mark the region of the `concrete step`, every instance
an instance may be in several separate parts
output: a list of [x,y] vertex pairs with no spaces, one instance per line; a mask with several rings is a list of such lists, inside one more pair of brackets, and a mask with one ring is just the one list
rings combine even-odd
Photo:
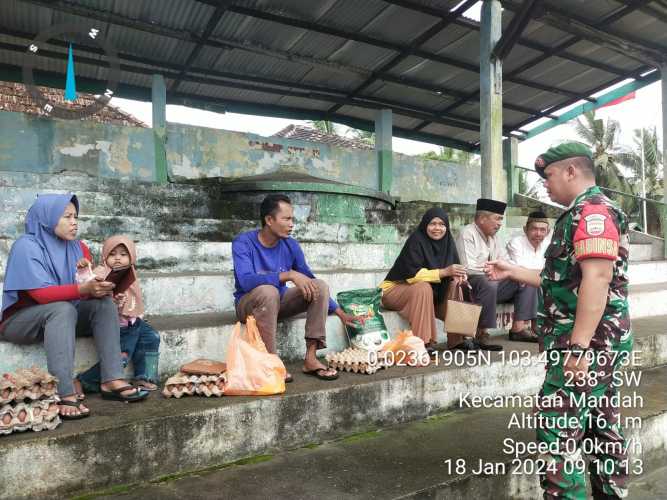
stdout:
[[631,494],[630,498],[633,500],[653,500],[656,498],[667,498],[667,466],[663,466],[648,473],[643,475],[631,483]]
[[[266,192],[245,192],[231,191],[215,179],[200,182],[162,184],[140,181],[93,177],[70,172],[57,174],[36,174],[13,172],[0,172],[0,191],[3,195],[2,207],[7,210],[27,210],[38,192],[74,192],[79,197],[83,214],[139,216],[147,214],[171,214],[190,217],[211,218],[224,218],[242,216],[255,220],[259,219],[259,206]],[[295,208],[295,214],[298,220],[325,221],[330,220],[354,223],[395,223],[396,218],[377,217],[371,221],[372,214],[384,214],[393,212],[390,204],[377,198],[321,192],[296,191],[288,193]]]
[[[231,242],[211,242],[141,241],[136,244],[138,257],[138,270],[142,272],[163,273],[205,273],[228,272],[233,270]],[[305,242],[300,245],[313,272],[344,270],[357,270],[390,269],[402,247],[402,244],[339,243]],[[0,239],[0,280],[4,271],[13,239]],[[96,264],[100,261],[101,243],[84,240],[92,251]]]
[[[226,241],[153,241],[142,239],[137,243],[138,270],[159,273],[181,273],[188,272],[197,273],[225,272],[233,270],[231,243]],[[339,270],[343,269],[356,270],[388,269],[392,266],[402,247],[402,243],[386,243],[382,244],[346,241],[343,237],[341,242],[305,241],[300,243],[309,264],[315,272]],[[646,262],[631,262],[629,266],[629,280],[634,285],[667,282],[667,260]],[[0,280],[6,266],[6,262],[11,246],[15,240],[11,238],[0,238]],[[90,248],[97,263],[100,258],[101,244],[97,241],[84,240]]]
[[630,309],[630,314],[632,318],[640,318],[667,314],[667,282],[661,283],[654,283],[642,285],[630,286],[630,293],[629,297]]
[[[225,360],[227,352],[227,346],[237,320],[234,313],[203,313],[182,315],[147,317],[149,322],[161,335],[159,375],[164,378],[178,370],[180,366],[189,360],[204,357]],[[45,352],[41,344],[22,346],[0,341],[0,373],[34,365],[46,366]],[[305,352],[305,342],[303,336],[305,325],[305,315],[278,323],[277,344],[278,352],[283,359],[288,360],[302,359]],[[328,317],[326,325],[328,347],[321,354],[331,351],[341,351],[348,346],[347,336],[339,319],[333,315]],[[97,361],[97,355],[91,338],[78,338],[76,344],[75,372],[82,371]],[[393,336],[402,329],[408,328],[408,324],[395,312],[388,311],[383,313],[387,327]],[[441,330],[443,322],[438,322]],[[446,339],[441,333],[441,340]]]
[[[198,313],[231,313],[235,311],[233,292],[235,288],[232,270],[224,272],[188,272],[174,273],[142,272],[140,276],[143,296],[147,315],[184,315]],[[387,269],[342,269],[330,271],[316,271],[318,277],[326,281],[330,287],[331,296],[335,298],[337,293],[352,289],[377,287],[386,277]],[[629,299],[632,318],[667,314],[667,282],[638,285],[631,285]]]
[[654,260],[654,253],[652,244],[640,243],[630,243],[630,256],[633,261],[650,261]]
[[[78,237],[85,240],[100,242],[114,234],[126,234],[136,241],[181,241],[188,242],[231,241],[242,232],[259,228],[259,220],[196,218],[190,218],[176,215],[135,217],[110,215],[88,215],[84,213],[79,217],[79,230]],[[379,225],[318,222],[297,222],[292,236],[301,242],[359,243],[394,244],[402,243],[407,236],[407,228],[405,232],[396,225]],[[6,238],[17,239],[24,231],[25,212],[5,212],[0,219],[0,235]]]
[[631,262],[628,268],[629,283],[639,285],[653,283],[661,283],[667,281],[667,260],[658,260],[660,261],[640,262]]
[[[655,261],[664,260],[665,256],[665,241],[663,235],[658,236],[644,233],[638,231],[630,230],[630,240],[631,244],[637,244],[642,246],[638,248],[634,259],[636,260]],[[631,246],[631,252],[635,252],[634,251]]]
[[[148,314],[155,315],[176,315],[205,312],[220,313],[233,313],[235,309],[233,293],[234,289],[234,277],[232,272],[215,274],[170,274],[170,275],[146,273],[142,276],[142,289]],[[335,298],[337,293],[347,290],[361,288],[375,288],[386,276],[386,270],[368,271],[351,270],[347,271],[320,272],[316,275],[329,284],[331,296]],[[664,310],[667,314],[667,305]]]
[[[115,488],[105,500],[141,500],[146,498],[179,499],[196,490],[199,499],[242,498],[249,500],[262,499],[322,498],[328,500],[375,498],[393,499],[426,498],[459,499],[534,499],[543,497],[534,465],[539,457],[535,454],[519,454],[518,459],[506,452],[506,440],[523,444],[534,442],[534,430],[507,428],[511,418],[523,410],[504,408],[469,409],[441,414],[418,421],[369,430],[364,433],[284,452],[275,452],[226,466],[213,467],[207,470],[181,474],[176,481],[166,478],[154,482]],[[630,459],[634,470],[641,463],[644,474],[633,473],[630,478],[629,499],[646,499],[665,498],[667,483],[664,478],[667,440],[667,394],[663,389],[667,379],[667,367],[645,371],[638,392],[644,399],[645,407],[622,410],[622,420],[635,423],[634,417],[641,419],[642,427],[626,430],[628,441],[638,444],[631,448]],[[476,474],[480,461],[488,468],[486,474]],[[465,468],[457,471],[456,464]]]
[[[462,393],[491,397],[535,394],[543,380],[544,368],[536,356],[536,345],[504,342],[506,351],[447,363],[445,355],[438,357],[438,363],[424,368],[394,367],[371,376],[343,373],[335,382],[325,382],[301,375],[298,364],[288,366],[296,378],[284,395],[264,398],[224,397],[219,399],[191,398],[164,400],[155,395],[142,404],[121,405],[89,395],[87,402],[95,416],[75,423],[68,423],[49,433],[9,435],[0,440],[0,468],[3,472],[0,493],[1,498],[32,497],[130,483],[231,462],[241,459],[316,444],[351,434],[428,417],[459,406]],[[481,414],[464,413],[450,420],[455,426],[441,434],[450,443],[468,447],[475,457],[497,456],[502,435],[497,436]],[[648,423],[641,428],[656,433],[647,452],[664,448],[664,434],[655,432],[666,427],[661,415],[665,412],[664,371],[657,371],[647,399],[651,405],[637,410]],[[652,349],[650,363],[641,365],[649,379],[648,367],[664,363],[667,358],[665,323],[663,317],[659,334],[637,321],[637,350]],[[423,432],[407,441],[411,445],[400,447],[406,455],[418,458],[420,449],[432,442]],[[440,449],[437,460],[438,484],[442,484],[444,458],[470,456],[454,447]],[[298,477],[299,484],[307,477],[326,479],[310,472],[304,475],[287,474],[283,468],[284,477]],[[403,455],[396,453],[388,455],[405,468],[413,463],[400,464]],[[359,468],[370,467],[378,461],[358,461]],[[496,416],[496,425],[506,429],[506,424]],[[378,488],[387,486],[369,481],[368,485]],[[404,493],[415,491],[414,482]],[[26,480],[25,470],[30,470],[30,481]],[[451,416],[445,415],[440,420],[446,423]],[[660,414],[661,421],[648,420]],[[322,495],[333,490],[323,488]]]
[[[160,376],[164,378],[176,371],[185,362],[200,357],[210,357],[222,360],[226,358],[227,346],[237,320],[233,312],[152,316],[147,319],[161,335]],[[667,338],[660,335],[667,330],[667,316],[650,316],[633,320],[633,329],[639,337],[652,340],[638,340],[638,342],[654,342],[655,346],[643,353],[651,366],[667,362],[667,356],[662,360],[662,343],[667,344]],[[289,361],[302,359],[305,352],[303,333],[305,328],[305,317],[301,316],[278,322],[277,349],[282,358]],[[41,345],[20,346],[0,341],[0,372],[33,365],[46,366],[45,353]],[[348,346],[347,336],[341,322],[334,314],[326,318],[327,348],[320,353],[340,351]],[[77,341],[75,371],[82,371],[96,362],[97,358],[92,339],[80,337]],[[385,322],[391,337],[403,329],[409,329],[409,323],[393,311],[382,311]],[[438,341],[442,343],[446,341],[443,323],[437,319]]]
[[[234,312],[234,278],[232,273],[206,274],[173,274],[169,275],[149,273],[142,275],[142,287],[148,314],[159,315],[167,314],[172,315],[206,312],[222,313]],[[631,317],[636,318],[667,314],[667,283],[652,283],[654,284],[631,286],[629,298]],[[385,279],[387,270],[362,271],[358,270],[320,271],[317,276],[329,284],[332,298],[342,291],[360,288],[374,288]]]

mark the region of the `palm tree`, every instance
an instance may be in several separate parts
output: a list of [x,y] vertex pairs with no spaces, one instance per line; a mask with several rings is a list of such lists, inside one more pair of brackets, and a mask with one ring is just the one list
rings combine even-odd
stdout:
[[[619,155],[619,161],[631,172],[635,182],[632,183],[633,192],[638,195],[642,195],[641,179],[642,175],[642,154],[643,152],[644,173],[646,194],[647,198],[661,201],[663,189],[661,183],[660,174],[662,170],[663,156],[658,140],[657,128],[653,127],[652,129],[634,129],[633,134],[634,148]],[[647,216],[648,228],[643,228],[652,234],[662,235],[661,228],[662,210],[658,204],[647,202]]]
[[[618,121],[611,119],[604,120],[597,119],[594,110],[583,113],[583,119],[578,119],[574,125],[577,135],[592,149],[594,164],[596,168],[596,181],[598,185],[626,193],[632,193],[632,189],[619,167],[621,163],[620,158],[624,152],[618,143],[618,138],[620,131],[620,125]],[[620,197],[614,196],[626,212],[631,213],[634,204],[632,199],[624,196]]]
[[651,129],[634,129],[633,135],[634,148],[619,155],[619,161],[631,171],[633,176],[638,182],[633,185],[638,195],[641,191],[641,187],[640,183],[641,179],[642,151],[643,150],[647,197],[658,196],[662,191],[662,187],[660,182],[659,173],[661,172],[663,159],[661,150],[658,143],[657,129],[654,127]]
[[334,123],[330,121],[324,120],[316,120],[309,122],[312,127],[323,133],[330,135],[336,135],[336,127]]
[[375,143],[375,132],[365,130],[357,129],[351,129],[351,134],[353,138],[363,142],[374,147]]

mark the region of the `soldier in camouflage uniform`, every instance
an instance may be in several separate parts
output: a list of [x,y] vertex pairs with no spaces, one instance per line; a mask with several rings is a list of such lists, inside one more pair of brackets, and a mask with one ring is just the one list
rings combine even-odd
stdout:
[[545,254],[545,267],[540,274],[502,262],[492,262],[486,270],[493,279],[511,278],[521,282],[541,286],[542,292],[538,309],[538,327],[541,345],[547,355],[546,377],[538,398],[538,422],[546,423],[537,429],[538,442],[549,450],[541,456],[546,464],[541,480],[545,498],[586,499],[585,473],[581,443],[589,439],[595,446],[589,469],[595,499],[624,498],[627,494],[628,463],[625,440],[621,431],[619,409],[616,401],[618,390],[612,382],[613,373],[632,349],[633,340],[628,309],[628,282],[627,273],[629,242],[627,217],[595,184],[592,156],[588,146],[573,141],[552,148],[537,158],[534,168],[543,177],[551,199],[568,207],[555,224],[553,239]]

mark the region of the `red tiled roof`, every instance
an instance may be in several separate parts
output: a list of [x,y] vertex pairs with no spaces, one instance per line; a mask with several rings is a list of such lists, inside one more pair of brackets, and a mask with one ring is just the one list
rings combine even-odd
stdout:
[[[0,111],[6,111],[26,113],[36,115],[45,115],[26,91],[24,84],[0,81]],[[133,126],[147,128],[147,125],[132,115],[123,111],[110,104],[95,114],[84,118],[85,120],[127,126]],[[42,93],[51,101],[61,104],[65,102],[63,96],[65,91],[46,87],[39,87]],[[80,94],[73,104],[66,104],[74,108],[86,106],[94,100],[93,94]]]
[[313,128],[291,124],[273,135],[275,136],[285,138],[324,143],[343,148],[361,149],[372,150],[374,146],[358,139],[352,139],[333,134],[327,134]]

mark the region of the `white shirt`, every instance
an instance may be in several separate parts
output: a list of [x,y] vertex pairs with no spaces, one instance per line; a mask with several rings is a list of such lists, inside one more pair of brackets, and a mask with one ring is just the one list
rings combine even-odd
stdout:
[[461,229],[455,241],[461,263],[466,267],[468,274],[483,274],[483,270],[485,263],[491,260],[501,259],[505,260],[509,259],[504,247],[497,236],[488,237],[483,234],[477,225],[473,223],[465,226]]
[[544,254],[546,249],[550,243],[552,234],[550,230],[542,243],[535,249],[525,234],[518,235],[511,239],[507,245],[507,252],[512,263],[516,264],[529,269],[542,270],[544,266],[545,260]]

